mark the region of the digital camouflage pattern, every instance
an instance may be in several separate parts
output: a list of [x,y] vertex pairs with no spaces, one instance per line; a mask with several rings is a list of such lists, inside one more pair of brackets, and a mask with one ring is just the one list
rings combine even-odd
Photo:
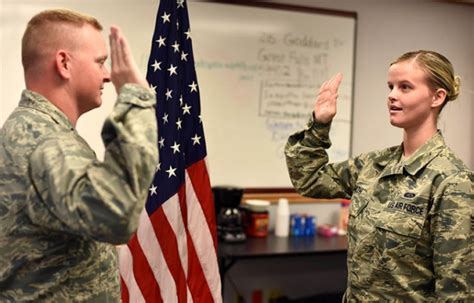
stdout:
[[120,302],[120,282],[115,244],[126,243],[137,227],[139,215],[143,208],[158,159],[154,94],[137,85],[127,84],[122,87],[113,111],[103,125],[102,136],[106,149],[103,163],[98,161],[94,152],[75,130],[65,115],[42,96],[28,90],[24,91],[19,105],[6,121],[0,133],[0,302]]
[[317,123],[312,119],[305,130],[290,136],[285,151],[290,177],[297,191],[306,196],[322,198],[351,198],[348,237],[348,286],[345,296],[348,302],[386,301],[395,302],[451,301],[474,302],[474,282],[473,225],[472,221],[474,209],[473,173],[453,153],[444,143],[440,131],[407,159],[403,159],[401,146],[364,154],[340,163],[328,164],[328,156],[325,150],[330,147],[329,133],[330,125]]

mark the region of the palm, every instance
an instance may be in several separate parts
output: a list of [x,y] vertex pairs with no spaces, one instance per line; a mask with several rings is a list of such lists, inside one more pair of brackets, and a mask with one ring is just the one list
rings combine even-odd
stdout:
[[329,80],[323,83],[319,91],[319,93],[316,99],[314,108],[315,118],[318,122],[325,123],[329,123],[333,119],[336,114],[337,110],[337,105],[338,89],[340,84],[342,80],[342,74],[338,73]]
[[135,83],[148,88],[148,83],[139,70],[136,65],[130,50],[127,40],[122,34],[119,28],[115,26],[111,26],[110,40],[111,54],[112,65],[111,74],[111,79],[118,93],[122,86],[127,83]]

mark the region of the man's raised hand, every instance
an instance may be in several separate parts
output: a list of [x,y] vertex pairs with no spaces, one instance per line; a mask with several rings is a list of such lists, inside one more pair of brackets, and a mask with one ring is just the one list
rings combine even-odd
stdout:
[[117,94],[122,86],[127,83],[133,83],[141,85],[144,87],[148,88],[148,83],[139,70],[136,65],[126,39],[122,34],[119,28],[115,26],[111,26],[111,29],[109,37],[111,53],[111,80],[117,92]]

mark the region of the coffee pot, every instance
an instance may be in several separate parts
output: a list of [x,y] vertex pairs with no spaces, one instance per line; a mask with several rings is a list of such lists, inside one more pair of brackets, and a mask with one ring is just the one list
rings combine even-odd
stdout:
[[227,186],[214,186],[212,189],[214,195],[216,214],[218,236],[220,240],[227,242],[237,242],[244,241],[246,238],[243,228],[242,221],[242,215],[239,207],[240,205],[243,194],[243,190],[242,188]]

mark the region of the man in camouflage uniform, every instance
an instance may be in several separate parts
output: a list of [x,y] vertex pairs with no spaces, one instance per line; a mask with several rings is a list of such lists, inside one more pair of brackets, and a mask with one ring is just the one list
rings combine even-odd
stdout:
[[[350,302],[388,301],[393,302],[452,301],[473,302],[474,280],[474,257],[472,252],[474,195],[473,187],[474,175],[453,153],[444,143],[443,137],[439,131],[407,158],[403,158],[403,145],[361,155],[343,162],[328,164],[328,156],[325,150],[330,147],[329,130],[336,108],[331,108],[332,113],[322,122],[313,116],[306,129],[289,137],[285,151],[290,177],[297,191],[306,196],[312,197],[352,199],[349,214],[348,247],[348,286],[344,298]],[[325,113],[326,107],[334,107],[341,75],[337,75],[323,86],[318,97],[315,112]]]
[[[136,67],[125,39],[117,27],[112,27],[110,36],[112,67],[110,75],[104,64],[107,57],[106,45],[101,33],[102,27],[94,18],[66,10],[53,10],[40,13],[30,21],[23,37],[22,54],[26,85],[19,104],[2,127],[0,135],[0,302],[118,302],[120,298],[120,282],[115,244],[126,243],[136,229],[158,159],[154,94],[149,91],[147,83]],[[105,82],[113,81],[118,94],[118,99],[112,112],[103,126],[102,137],[106,148],[103,162],[98,161],[93,151],[75,129],[76,122],[81,114],[101,104],[101,91]]]

